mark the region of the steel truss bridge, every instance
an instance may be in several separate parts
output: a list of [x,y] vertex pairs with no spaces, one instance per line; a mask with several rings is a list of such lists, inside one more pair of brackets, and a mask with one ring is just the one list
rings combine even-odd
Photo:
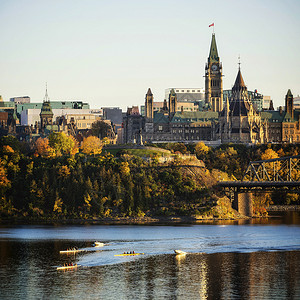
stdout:
[[283,190],[287,191],[291,190],[299,192],[300,190],[300,155],[296,156],[292,156],[266,160],[254,161],[250,162],[244,175],[242,181],[221,181],[217,183],[222,188],[227,192],[261,192],[273,190]]

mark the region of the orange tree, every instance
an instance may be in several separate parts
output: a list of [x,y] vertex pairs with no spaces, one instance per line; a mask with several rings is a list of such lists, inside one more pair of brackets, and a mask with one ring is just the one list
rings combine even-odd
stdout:
[[94,156],[98,154],[101,154],[103,145],[102,144],[101,140],[95,136],[90,136],[86,138],[85,137],[81,145],[81,148],[82,152],[88,155],[89,155],[93,154]]

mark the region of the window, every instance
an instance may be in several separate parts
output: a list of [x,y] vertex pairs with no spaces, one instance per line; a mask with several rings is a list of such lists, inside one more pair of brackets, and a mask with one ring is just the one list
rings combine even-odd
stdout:
[[163,130],[162,126],[158,126],[159,131],[162,131]]

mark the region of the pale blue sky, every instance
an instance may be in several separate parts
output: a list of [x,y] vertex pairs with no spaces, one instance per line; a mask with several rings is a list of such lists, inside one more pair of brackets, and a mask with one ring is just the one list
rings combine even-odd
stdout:
[[143,104],[147,88],[151,88],[154,94],[155,101],[163,101],[165,89],[171,87],[204,87],[204,68],[208,56],[212,31],[208,26],[214,22],[219,55],[223,64],[223,89],[230,89],[234,83],[238,67],[237,62],[240,53],[242,74],[249,90],[257,89],[261,93],[272,97],[276,106],[283,105],[286,92],[290,88],[294,96],[300,95],[300,0],[216,0],[212,1],[192,0],[122,0],[0,0],[0,66],[1,70],[0,85],[0,93],[6,101],[11,97],[29,95],[34,103],[42,101],[45,93],[45,82],[48,82],[48,91],[50,100],[70,100],[81,99],[90,103],[91,107],[118,106],[125,110],[129,106]]

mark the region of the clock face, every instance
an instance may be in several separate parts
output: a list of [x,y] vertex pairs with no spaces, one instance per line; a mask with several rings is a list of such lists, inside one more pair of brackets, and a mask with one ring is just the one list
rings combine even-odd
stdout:
[[217,71],[218,70],[218,66],[214,64],[214,66],[213,64],[211,68],[212,70],[213,71]]

